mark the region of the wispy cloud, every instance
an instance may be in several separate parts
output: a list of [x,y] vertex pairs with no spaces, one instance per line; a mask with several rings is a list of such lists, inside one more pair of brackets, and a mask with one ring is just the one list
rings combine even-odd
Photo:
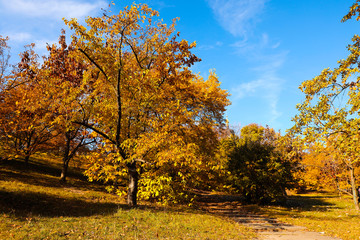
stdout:
[[152,6],[156,7],[156,10],[161,10],[165,8],[171,8],[176,6],[173,4],[171,4],[171,1],[157,0],[148,0],[149,1],[145,2],[151,6]]
[[23,46],[31,43],[36,43],[36,50],[39,55],[46,54],[46,43],[51,44],[57,41],[61,28],[64,27],[62,20],[64,17],[68,19],[73,18],[78,18],[80,22],[84,21],[84,18],[95,14],[101,10],[101,8],[107,8],[109,0],[0,0],[0,20],[6,23],[1,30],[4,35],[9,36],[13,54],[13,62],[17,61],[17,53],[22,52],[23,50]]
[[263,112],[264,118],[268,124],[277,126],[277,120],[281,117],[282,113],[279,108],[278,105],[285,80],[279,76],[279,71],[282,67],[286,59],[288,53],[284,51],[279,53],[270,55],[260,55],[254,56],[254,60],[257,59],[260,63],[259,65],[251,69],[255,75],[254,80],[247,81],[240,84],[231,89],[230,92],[232,96],[232,102],[235,104],[240,103],[239,102],[251,97],[255,97],[262,102],[264,106],[267,106],[267,111]]
[[246,82],[240,84],[230,90],[233,100],[231,101],[236,102],[251,97],[256,97],[263,102],[264,106],[267,106],[268,111],[263,113],[267,116],[267,120],[269,124],[275,124],[276,120],[282,115],[281,111],[278,108],[279,96],[282,90],[282,85],[284,81],[277,73],[282,64],[286,57],[286,54],[282,54],[273,56],[274,63],[268,62],[263,64],[265,65],[253,69],[255,74],[257,77],[253,80]]
[[223,46],[223,42],[219,41],[216,42],[212,44],[208,44],[200,45],[199,44],[198,49],[203,50],[208,50],[217,48]]
[[257,16],[261,13],[264,8],[265,4],[267,0],[207,0],[221,26],[233,35],[238,36],[245,37],[252,26],[258,19]]
[[[266,52],[273,51],[271,52],[282,51],[277,49],[281,46],[281,42],[273,42],[267,33],[263,33],[253,37],[249,40],[250,39],[242,39],[237,41],[231,45],[235,50],[235,53],[246,57],[249,59],[254,59],[254,58],[258,61],[259,58],[268,58]],[[272,61],[272,55],[273,53],[270,54]]]
[[7,34],[8,38],[9,36],[10,41],[20,42],[21,43],[29,41],[32,37],[32,35],[30,33],[26,32],[15,32]]
[[90,2],[87,2],[75,0],[46,0],[48,1],[40,0],[0,0],[0,5],[3,11],[12,12],[12,13],[21,14],[22,16],[35,17],[42,17],[54,19],[69,18],[81,18],[87,16],[92,12],[106,6],[106,2],[103,0],[98,0]]
[[267,0],[207,0],[217,20],[224,30],[232,34],[237,40],[230,46],[234,49],[234,53],[245,59],[253,66],[250,70],[254,76],[247,81],[240,81],[241,83],[230,89],[233,105],[242,104],[247,101],[251,101],[254,97],[265,105],[268,111],[262,113],[267,124],[277,125],[277,121],[282,114],[278,106],[283,84],[285,80],[281,78],[279,72],[283,66],[287,56],[287,51],[281,50],[281,43],[272,39],[267,33],[258,33],[256,27],[256,23],[261,20],[261,15],[265,9]]

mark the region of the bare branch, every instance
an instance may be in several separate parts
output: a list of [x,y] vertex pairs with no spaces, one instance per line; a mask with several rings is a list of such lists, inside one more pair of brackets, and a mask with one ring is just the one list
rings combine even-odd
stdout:
[[152,165],[155,163],[151,163],[142,159],[136,159],[133,161],[143,163],[151,165]]

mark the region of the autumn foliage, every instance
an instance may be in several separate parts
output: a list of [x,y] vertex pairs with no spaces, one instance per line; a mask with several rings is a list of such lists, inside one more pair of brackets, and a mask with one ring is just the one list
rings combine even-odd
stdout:
[[255,124],[251,124],[242,128],[239,135],[232,133],[227,137],[222,139],[219,149],[221,159],[226,159],[223,163],[229,175],[226,181],[230,187],[242,195],[247,202],[260,203],[280,202],[285,200],[286,196],[286,190],[294,187],[294,181],[293,174],[297,169],[298,159],[288,157],[288,146],[284,144],[281,135],[269,127],[265,127]]
[[[76,19],[64,20],[73,32],[71,43],[67,44],[64,30],[60,36],[58,45],[48,45],[49,55],[44,57],[41,65],[32,45],[22,54],[22,59],[9,78],[1,82],[3,96],[1,103],[4,112],[1,117],[1,137],[5,143],[3,147],[12,157],[24,157],[28,163],[30,155],[38,151],[50,151],[62,154],[63,164],[62,180],[65,180],[69,161],[75,156],[80,148],[87,148],[86,160],[87,168],[85,173],[91,181],[100,181],[108,185],[108,189],[121,195],[127,195],[127,203],[133,206],[137,204],[137,198],[165,202],[192,201],[191,189],[205,186],[216,163],[213,159],[218,140],[218,129],[223,128],[223,115],[225,108],[229,103],[227,91],[221,89],[217,75],[211,70],[207,79],[191,71],[191,66],[201,60],[191,52],[196,45],[183,40],[175,30],[176,18],[170,26],[162,22],[157,12],[144,5],[134,4],[115,14],[104,11],[101,17],[87,17],[86,26],[79,24]],[[2,42],[2,54],[6,52],[6,38]]]
[[[355,173],[359,165],[359,154],[360,150],[359,146],[359,112],[360,108],[359,99],[360,94],[359,89],[360,84],[359,79],[360,36],[356,35],[352,39],[352,43],[347,47],[349,54],[347,58],[338,61],[338,66],[333,69],[328,68],[323,70],[321,74],[310,80],[305,81],[301,84],[300,89],[305,95],[305,100],[296,106],[299,112],[294,118],[294,126],[289,132],[289,136],[297,140],[298,145],[311,150],[309,156],[313,156],[313,148],[328,155],[326,164],[332,161],[337,165],[343,167],[347,172],[350,185],[350,191],[353,196],[355,207],[359,209],[356,179]],[[359,20],[360,9],[358,0],[357,0],[350,9],[349,13],[341,20],[344,22],[357,15],[356,20]],[[334,172],[335,179],[339,177],[338,173]],[[323,149],[333,149],[330,153]]]
[[[193,53],[196,43],[189,43],[175,30],[177,18],[168,24],[161,20],[158,12],[143,4],[132,4],[116,14],[105,10],[100,17],[88,17],[83,25],[75,19],[63,19],[69,29],[70,36],[62,30],[57,44],[47,46],[48,54],[40,58],[34,50],[34,44],[27,45],[17,64],[9,65],[10,51],[7,37],[0,37],[0,152],[2,158],[20,158],[29,163],[31,156],[38,152],[56,154],[62,161],[61,180],[65,182],[70,162],[75,158],[82,159],[87,179],[104,184],[109,191],[125,197],[129,206],[136,206],[138,199],[165,203],[190,203],[196,199],[194,189],[226,191],[242,195],[245,201],[259,203],[279,202],[285,200],[287,189],[292,188],[299,190],[336,190],[342,193],[352,194],[357,206],[356,179],[360,169],[359,152],[359,69],[360,37],[355,35],[348,49],[350,53],[336,68],[323,70],[321,74],[313,79],[303,82],[300,88],[305,95],[305,100],[296,106],[299,112],[294,118],[294,125],[284,137],[271,128],[253,124],[244,127],[236,135],[224,121],[224,113],[229,103],[229,93],[221,88],[219,79],[214,70],[209,71],[206,78],[192,71],[192,66],[201,60]],[[359,15],[359,0],[353,5],[343,21]]]

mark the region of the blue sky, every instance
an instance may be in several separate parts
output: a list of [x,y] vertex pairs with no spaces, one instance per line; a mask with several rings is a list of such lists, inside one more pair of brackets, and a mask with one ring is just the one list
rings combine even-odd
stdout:
[[[303,95],[298,88],[302,81],[313,78],[325,68],[336,66],[337,61],[347,56],[346,46],[351,42],[352,36],[358,32],[360,24],[353,20],[343,23],[339,22],[354,1],[350,0],[303,0],[299,1],[289,0],[143,0],[142,3],[146,3],[160,12],[160,17],[170,24],[172,18],[181,17],[176,26],[182,37],[190,42],[197,41],[197,48],[193,51],[203,60],[192,69],[206,77],[210,69],[215,69],[224,89],[230,91],[232,104],[226,113],[231,125],[237,128],[252,123],[267,125],[283,132],[292,126],[291,118],[296,114],[295,105],[303,100]],[[46,53],[45,46],[57,41],[61,28],[66,28],[60,19],[75,17],[82,20],[87,16],[95,16],[101,13],[101,8],[108,8],[109,0],[0,0],[0,35],[9,36],[12,55],[16,56],[22,50],[24,45],[34,42],[40,55]],[[116,7],[111,11],[116,12],[126,5],[135,1],[115,0]]]

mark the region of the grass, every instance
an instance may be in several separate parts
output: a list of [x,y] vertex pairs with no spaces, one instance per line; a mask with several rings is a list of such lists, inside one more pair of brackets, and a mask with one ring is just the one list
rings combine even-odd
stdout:
[[[78,171],[70,171],[67,184],[59,182],[60,168],[60,162],[45,155],[38,155],[30,161],[29,169],[20,161],[0,161],[0,239],[252,239],[257,235],[252,231],[226,218],[208,214],[195,209],[182,206],[172,207],[162,207],[144,202],[137,208],[131,209],[117,196],[106,192],[103,186],[87,182]],[[313,231],[320,232],[346,240],[360,239],[360,215],[354,209],[352,199],[346,196],[339,198],[336,194],[326,193],[307,193],[309,194],[292,195],[285,206],[261,206],[251,205],[245,206],[249,211],[256,212],[277,218],[281,221],[295,225],[304,226]]]
[[353,203],[352,198],[345,196],[339,197],[337,194],[313,192],[314,193],[300,194],[290,196],[286,206],[271,206],[255,207],[258,212],[277,218],[281,221],[295,225],[307,227],[310,230],[318,232],[322,232],[330,236],[338,237],[344,240],[351,240],[360,239],[360,215],[355,209]]
[[60,167],[55,158],[47,163],[47,156],[38,155],[30,164],[29,168],[25,167],[23,163],[18,161],[0,161],[0,239],[251,239],[255,236],[254,232],[228,219],[207,214],[203,212],[181,206],[175,207],[164,207],[143,203],[137,208],[129,209],[119,197],[105,192],[103,186],[89,183],[77,172],[70,172],[68,182],[64,184],[59,181]]

